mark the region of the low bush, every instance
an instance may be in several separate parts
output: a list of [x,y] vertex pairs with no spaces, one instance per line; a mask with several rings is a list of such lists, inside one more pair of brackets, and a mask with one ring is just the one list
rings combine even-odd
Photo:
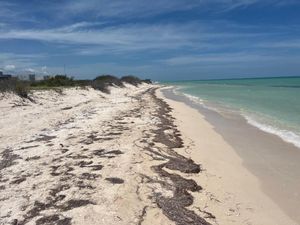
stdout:
[[109,86],[113,86],[124,87],[124,85],[120,79],[114,76],[110,75],[103,75],[95,78],[92,82],[91,86],[95,89],[99,90],[105,93],[109,93]]
[[109,84],[108,86],[107,84],[100,81],[93,80],[95,81],[92,82],[92,86],[91,84],[92,88],[93,88],[95,89],[103,92],[109,94],[110,92],[108,88]]
[[127,83],[131,84],[135,86],[137,86],[143,83],[151,84],[153,82],[149,79],[141,80],[141,79],[135,76],[129,75],[127,76],[123,76],[121,79],[121,81]]
[[144,80],[141,81],[147,84],[152,84],[152,81],[149,79],[146,79]]
[[91,86],[92,82],[92,80],[74,80],[75,86],[84,87]]
[[32,87],[54,87],[71,86],[75,86],[76,82],[71,78],[64,75],[57,75],[53,77],[51,77],[48,79],[40,81],[37,81],[31,84]]
[[137,77],[133,76],[129,75],[131,76],[123,76],[121,79],[122,82],[128,83],[132,85],[137,86],[142,83],[142,80]]
[[151,80],[142,80],[137,77],[133,76],[125,76],[120,79],[114,76],[110,75],[102,75],[97,77],[93,80],[75,80],[71,78],[64,75],[57,75],[45,80],[37,81],[33,82],[17,80],[19,79],[15,78],[4,80],[0,80],[0,92],[10,92],[8,91],[14,92],[21,97],[25,98],[29,98],[28,95],[30,88],[35,89],[53,89],[63,87],[86,87],[91,86],[95,89],[99,90],[105,93],[110,93],[109,88],[111,86],[124,87],[124,83],[128,83],[137,86],[143,83],[152,83]]
[[118,78],[114,76],[110,75],[102,75],[97,77],[93,80],[95,81],[107,84],[108,85],[113,85],[121,87],[125,87],[124,86],[121,80]]
[[25,81],[21,81],[16,79],[11,79],[7,80],[1,80],[0,83],[0,92],[13,92],[19,96],[23,98],[29,98],[28,93],[29,95],[29,82]]

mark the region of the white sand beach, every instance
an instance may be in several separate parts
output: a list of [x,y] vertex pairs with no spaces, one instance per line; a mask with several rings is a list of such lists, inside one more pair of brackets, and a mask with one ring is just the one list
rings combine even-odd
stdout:
[[[151,173],[150,167],[151,161],[142,157],[142,153],[137,144],[142,138],[142,130],[147,130],[157,122],[146,110],[142,115],[133,111],[141,108],[141,101],[134,99],[150,87],[135,88],[131,86],[123,89],[113,88],[111,94],[107,95],[93,89],[64,89],[61,94],[54,91],[35,91],[32,96],[34,103],[11,94],[2,96],[1,103],[1,118],[0,122],[1,152],[0,224],[55,224],[59,222],[65,224],[90,224],[138,224],[145,206],[152,206],[151,200],[147,199],[149,190],[146,186],[140,187],[141,180],[140,173]],[[149,209],[149,215],[153,214],[151,221],[160,224],[171,224],[158,209]]]
[[159,86],[145,84],[138,87],[128,85],[124,88],[111,88],[111,94],[104,94],[91,88],[71,88],[60,91],[35,91],[30,95],[34,102],[22,99],[12,94],[1,95],[0,104],[1,112],[0,121],[0,224],[72,224],[76,225],[93,224],[183,224],[243,224],[252,225],[297,224],[272,199],[261,190],[259,180],[243,166],[242,160],[231,146],[214,129],[197,110],[191,108],[182,103],[165,98],[159,90],[155,91]]

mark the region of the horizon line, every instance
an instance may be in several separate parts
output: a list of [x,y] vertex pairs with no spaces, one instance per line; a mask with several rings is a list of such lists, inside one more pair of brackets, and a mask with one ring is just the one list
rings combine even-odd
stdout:
[[157,82],[184,82],[201,81],[212,81],[229,80],[240,80],[257,79],[274,79],[291,78],[300,78],[300,75],[296,75],[298,76],[275,76],[257,77],[252,77],[234,78],[217,78],[199,79],[192,79],[172,80],[161,80]]

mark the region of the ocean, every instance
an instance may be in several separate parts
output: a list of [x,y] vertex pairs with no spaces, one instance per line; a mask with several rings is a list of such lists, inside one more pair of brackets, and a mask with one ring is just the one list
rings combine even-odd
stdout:
[[220,112],[227,112],[238,113],[244,117],[248,123],[266,132],[274,134],[280,137],[285,141],[291,143],[300,148],[300,77],[288,77],[286,78],[262,78],[215,80],[189,81],[171,82],[166,83],[176,87],[174,91],[178,94],[184,95],[194,102],[202,105],[203,107]]

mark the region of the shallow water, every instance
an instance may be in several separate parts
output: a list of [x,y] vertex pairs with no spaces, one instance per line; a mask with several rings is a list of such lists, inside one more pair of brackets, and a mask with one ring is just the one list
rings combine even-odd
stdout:
[[232,111],[237,112],[247,119],[248,122],[264,131],[280,136],[284,140],[293,144],[300,148],[300,77],[293,77],[289,78],[275,78],[243,79],[195,81],[169,82],[168,84],[177,87],[177,92],[185,95],[192,100],[209,108],[221,112]]
[[[265,132],[258,128],[249,124],[246,119],[242,116],[225,108],[220,111],[216,110],[212,110],[192,98],[185,95],[174,92],[174,89],[166,89],[162,91],[165,97],[177,101],[182,102],[191,107],[199,111],[212,126],[215,131],[229,144],[242,159],[242,164],[254,175],[258,178],[262,189],[281,209],[295,221],[295,224],[300,224],[300,216],[299,212],[300,202],[300,151],[296,146],[283,140],[278,136]],[[201,141],[201,136],[198,137]]]

